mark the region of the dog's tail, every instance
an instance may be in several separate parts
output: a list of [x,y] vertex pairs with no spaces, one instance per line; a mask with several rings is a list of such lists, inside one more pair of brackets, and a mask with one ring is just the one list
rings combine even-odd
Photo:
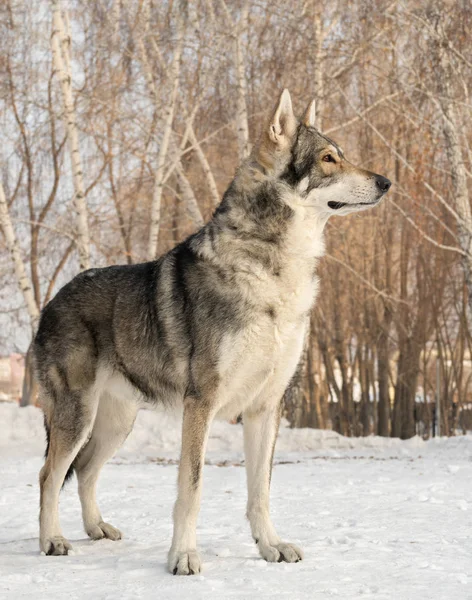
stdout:
[[[44,425],[46,432],[46,445],[45,458],[49,457],[48,456],[49,449],[50,443],[50,429],[47,422],[46,415],[44,415]],[[72,463],[69,467],[64,479],[62,486],[63,487],[70,480],[73,475],[74,469],[74,462],[72,462]]]

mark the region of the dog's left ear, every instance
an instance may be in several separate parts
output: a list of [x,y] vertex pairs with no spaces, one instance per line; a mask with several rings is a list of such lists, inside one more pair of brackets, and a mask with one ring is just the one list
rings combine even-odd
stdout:
[[303,117],[302,122],[308,127],[315,127],[316,115],[316,102],[314,98],[308,105]]
[[297,121],[294,115],[292,105],[290,94],[288,90],[284,89],[281,94],[279,100],[270,120],[268,133],[270,140],[278,146],[285,146],[290,138],[291,139],[297,128]]
[[262,134],[259,141],[254,148],[253,154],[260,165],[262,165],[267,172],[276,173],[281,173],[286,167],[290,158],[290,152],[295,139],[298,126],[298,121],[293,112],[291,99],[288,90],[284,89],[280,96],[268,121],[265,122]]

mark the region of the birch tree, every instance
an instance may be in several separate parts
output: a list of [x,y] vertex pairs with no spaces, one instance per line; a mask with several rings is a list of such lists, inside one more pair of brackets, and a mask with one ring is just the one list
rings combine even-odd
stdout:
[[162,127],[163,131],[159,146],[154,175],[154,187],[151,208],[151,218],[149,234],[148,250],[147,254],[149,260],[155,260],[157,253],[157,248],[159,235],[161,211],[161,204],[163,191],[165,171],[165,166],[172,133],[173,121],[176,107],[178,92],[182,52],[184,43],[184,20],[180,5],[176,10],[175,21],[176,19],[176,40],[175,47],[169,69],[169,74],[168,78],[170,91],[168,98],[165,99],[163,110]]
[[[438,69],[436,80],[439,94],[435,100],[441,112],[442,127],[446,143],[446,150],[449,161],[453,191],[453,200],[457,216],[458,243],[463,252],[462,263],[468,294],[469,307],[472,315],[472,215],[466,166],[464,154],[460,141],[461,133],[454,98],[453,80],[454,74],[447,36],[441,26],[441,20],[436,20],[435,27],[431,26],[433,38],[432,43]],[[467,64],[468,69],[472,68],[472,64]]]
[[324,93],[324,62],[323,47],[324,37],[322,23],[322,9],[319,2],[315,0],[313,7],[313,28],[314,46],[313,57],[314,79],[314,96],[316,103],[316,126],[321,131],[323,127]]
[[80,271],[90,268],[90,243],[87,208],[83,175],[83,171],[79,145],[78,133],[72,88],[72,78],[69,51],[70,39],[67,35],[61,13],[60,0],[52,0],[53,29],[51,39],[53,63],[56,72],[60,80],[63,104],[63,117],[67,132],[74,187],[74,204],[76,216],[77,244]]
[[233,18],[225,0],[220,0],[226,16],[229,31],[233,41],[233,59],[237,83],[236,96],[236,119],[235,117],[238,146],[239,161],[241,162],[248,156],[250,151],[249,138],[249,128],[247,104],[247,85],[245,68],[244,35],[248,33],[249,0],[245,0],[242,6],[240,16],[238,22]]
[[25,265],[21,254],[21,250],[13,227],[2,183],[0,181],[0,223],[5,239],[7,248],[11,256],[14,267],[17,282],[24,299],[30,320],[32,332],[35,333],[38,325],[40,313],[39,308],[35,300],[32,283],[27,273]]
[[[29,317],[33,337],[36,332],[38,326],[40,314],[39,308],[35,300],[32,283],[28,276],[22,256],[21,251],[11,220],[3,186],[0,181],[0,226],[5,238],[7,248],[11,256],[14,267],[16,279],[20,290],[25,302]],[[35,393],[35,384],[33,378],[31,366],[31,345],[27,353],[25,363],[25,374],[21,402],[21,406],[26,406],[34,401]]]

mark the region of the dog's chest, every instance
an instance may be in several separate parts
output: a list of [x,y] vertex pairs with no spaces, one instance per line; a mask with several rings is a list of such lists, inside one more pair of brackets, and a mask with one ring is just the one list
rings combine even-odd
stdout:
[[229,333],[224,336],[219,351],[218,369],[224,391],[222,416],[231,416],[237,414],[253,402],[269,387],[273,392],[275,401],[279,400],[298,363],[303,344],[308,313],[313,303],[317,287],[317,282],[310,273],[309,277],[300,277],[296,283],[289,279],[259,285],[257,289],[258,308],[251,317],[247,326],[236,333]]

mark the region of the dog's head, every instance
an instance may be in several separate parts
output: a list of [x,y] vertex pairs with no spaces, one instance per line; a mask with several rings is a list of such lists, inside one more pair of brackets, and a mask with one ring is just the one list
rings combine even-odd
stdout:
[[321,214],[328,216],[332,214],[345,214],[366,209],[377,204],[392,184],[387,178],[355,166],[346,159],[343,152],[339,146],[315,128],[315,101],[310,103],[302,119],[298,120],[294,115],[289,90],[284,90],[263,133],[260,144],[256,149],[257,160],[267,171],[287,182],[307,206],[311,206]]

